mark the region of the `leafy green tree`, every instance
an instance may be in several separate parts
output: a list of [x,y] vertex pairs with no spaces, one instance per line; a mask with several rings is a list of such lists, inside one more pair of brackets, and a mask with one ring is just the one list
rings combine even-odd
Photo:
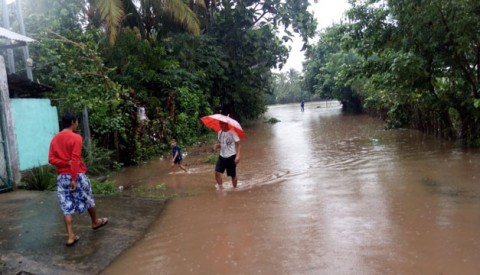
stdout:
[[362,112],[362,96],[359,94],[362,89],[363,83],[362,79],[358,73],[358,67],[361,66],[362,62],[354,50],[347,50],[342,47],[349,39],[345,34],[346,25],[334,25],[321,32],[319,42],[310,50],[310,57],[305,63],[305,70],[304,85],[305,89],[311,93],[316,94],[323,99],[336,99],[340,101],[345,111],[354,112]]
[[62,111],[70,110],[80,113],[84,106],[91,110],[90,121],[95,134],[101,135],[108,132],[118,130],[122,114],[118,114],[116,110],[120,102],[119,96],[124,93],[124,89],[119,85],[108,78],[108,73],[110,69],[104,66],[103,61],[97,46],[91,35],[85,34],[82,42],[75,42],[64,37],[52,34],[50,39],[45,39],[32,51],[37,54],[36,71],[37,78],[43,83],[53,87],[52,98]]
[[87,2],[86,0],[79,0],[75,1],[69,0],[22,0],[22,6],[24,10],[24,15],[26,27],[26,32],[29,34],[35,34],[40,36],[45,35],[46,30],[52,31],[68,37],[69,32],[70,33],[78,34],[82,32],[82,26],[87,22],[80,16]]
[[[284,44],[288,40],[292,30],[301,34],[305,41],[313,35],[315,22],[312,15],[307,11],[308,0],[286,1],[166,1],[152,0],[148,1],[110,0],[103,1],[41,0],[42,8],[30,9],[26,16],[26,22],[34,37],[39,41],[30,51],[35,61],[34,74],[39,81],[55,88],[50,96],[61,111],[69,109],[80,112],[85,106],[89,112],[92,135],[99,147],[115,150],[113,157],[125,164],[139,163],[166,149],[166,141],[174,136],[184,144],[192,144],[205,129],[198,120],[200,116],[220,111],[240,119],[255,119],[265,111],[265,95],[273,90],[271,67],[280,67],[286,60],[288,51]],[[149,120],[139,120],[138,111],[144,109]],[[189,26],[202,28],[204,35],[197,35]],[[281,27],[287,28],[287,33],[281,40],[278,36]]]
[[480,135],[478,124],[479,114],[478,105],[478,56],[479,34],[475,30],[479,29],[478,14],[480,4],[476,1],[399,1],[390,1],[386,4],[379,1],[368,1],[354,4],[350,14],[353,23],[350,30],[352,45],[366,59],[363,72],[369,83],[371,98],[383,98],[380,103],[384,102],[389,115],[399,125],[410,125],[446,137],[461,136],[467,144],[476,144]]
[[[98,23],[103,21],[111,46],[115,43],[118,31],[121,26],[137,27],[144,38],[152,38],[159,30],[163,29],[162,24],[173,22],[180,25],[193,34],[200,34],[200,23],[196,15],[189,5],[184,0],[154,0],[140,1],[138,6],[134,0],[89,0],[89,12],[87,13],[96,27],[99,27]],[[195,2],[204,7],[203,0]],[[101,20],[94,20],[99,17]]]
[[437,118],[434,127],[442,126],[443,135],[450,136],[457,135],[450,130],[453,126],[452,121],[455,117],[452,113],[458,115],[460,124],[459,134],[466,143],[480,145],[480,75],[479,71],[480,59],[479,51],[480,45],[479,20],[480,2],[467,0],[457,1],[438,0],[434,1],[423,1],[419,3],[408,3],[399,0],[390,2],[389,7],[397,20],[400,31],[414,34],[410,37],[403,34],[400,46],[402,50],[421,57],[422,61],[422,74],[417,74],[412,85],[416,88],[420,87],[424,92],[421,98],[426,100],[439,114],[430,114]]
[[[174,35],[175,39],[164,39],[161,47],[143,39],[137,35],[137,31],[124,28],[119,36],[116,44],[108,50],[106,61],[108,65],[118,69],[111,74],[111,78],[126,86],[129,85],[136,101],[131,103],[126,111],[133,114],[130,118],[131,128],[139,130],[125,137],[125,147],[138,139],[142,139],[142,145],[157,147],[162,144],[168,144],[169,139],[174,137],[184,144],[194,143],[198,138],[199,132],[203,129],[198,118],[203,115],[211,113],[210,106],[208,102],[209,92],[212,87],[214,78],[221,74],[221,54],[207,37],[203,37],[188,35]],[[146,110],[149,121],[142,124],[137,124],[136,109],[142,105]],[[137,156],[132,151],[129,158],[142,159],[144,156]],[[149,152],[143,149],[141,144],[137,144],[136,151]],[[159,148],[151,153],[158,153]],[[136,137],[131,135],[136,133]]]
[[[214,23],[209,34],[216,39],[217,43],[228,58],[225,66],[225,81],[221,79],[216,80],[213,90],[211,102],[213,109],[226,114],[230,114],[240,120],[256,118],[265,111],[265,95],[272,91],[272,77],[271,68],[280,67],[287,60],[288,50],[283,42],[290,40],[290,27],[295,32],[299,33],[305,41],[314,35],[316,23],[311,13],[307,11],[308,1],[301,0],[287,1],[241,1],[225,0],[220,2],[215,13]],[[286,34],[282,39],[278,38],[282,26]]]
[[[101,30],[91,28],[84,31],[79,16],[85,7],[74,1],[51,1],[43,1],[38,10],[30,10],[31,14],[26,13],[25,21],[27,28],[38,41],[30,46],[30,53],[34,61],[34,75],[36,80],[53,88],[52,92],[49,96],[54,104],[59,108],[60,113],[67,111],[72,111],[80,114],[86,107],[89,114],[89,125],[94,143],[102,147],[116,152],[112,157],[112,161],[128,159],[123,157],[127,151],[132,151],[128,147],[122,148],[120,141],[130,134],[131,125],[129,118],[130,114],[122,107],[135,100],[131,96],[127,87],[121,85],[110,77],[115,70],[106,66],[100,42],[104,34]],[[124,161],[126,165],[132,161]],[[136,118],[136,108],[134,112]]]
[[275,75],[273,94],[269,96],[267,102],[268,104],[287,103],[299,102],[302,100],[308,101],[313,100],[318,98],[303,89],[303,77],[299,72],[294,69],[290,69],[287,73],[279,73]]
[[23,2],[26,8],[25,19],[26,29],[39,41],[31,45],[30,50],[34,63],[35,78],[42,83],[50,86],[54,89],[50,96],[61,111],[70,110],[79,113],[86,106],[91,112],[90,122],[93,127],[93,134],[98,137],[108,132],[119,130],[123,115],[117,113],[116,109],[120,101],[119,96],[125,92],[124,88],[109,78],[108,74],[111,69],[105,66],[101,50],[97,42],[102,35],[100,30],[83,30],[81,20],[79,16],[84,8],[86,1],[49,0],[32,1],[28,0]]

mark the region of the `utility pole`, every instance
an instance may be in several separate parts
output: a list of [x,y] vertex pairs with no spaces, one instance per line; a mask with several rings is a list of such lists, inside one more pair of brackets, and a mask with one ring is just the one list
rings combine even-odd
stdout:
[[[25,45],[23,48],[23,52],[25,65],[27,76],[32,82],[33,80],[32,69],[33,63],[32,59],[29,57],[29,53],[28,46]],[[18,22],[19,20],[20,31],[22,35],[26,35],[23,17],[21,0],[16,0],[17,14]]]
[[[7,4],[7,0],[2,0],[3,21],[4,27],[5,29],[10,30],[10,26],[9,15]],[[9,73],[15,73],[15,65],[14,61],[13,50],[12,48],[8,48],[7,51],[7,56]],[[11,44],[10,40],[6,43]]]

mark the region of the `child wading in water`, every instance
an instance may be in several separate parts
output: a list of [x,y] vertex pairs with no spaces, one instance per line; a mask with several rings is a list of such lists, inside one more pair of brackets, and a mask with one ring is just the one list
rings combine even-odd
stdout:
[[175,168],[175,165],[178,165],[183,171],[188,172],[186,168],[181,164],[182,158],[182,156],[180,148],[177,144],[176,140],[174,139],[173,138],[170,142],[170,143],[172,147],[172,161],[171,168],[172,172]]

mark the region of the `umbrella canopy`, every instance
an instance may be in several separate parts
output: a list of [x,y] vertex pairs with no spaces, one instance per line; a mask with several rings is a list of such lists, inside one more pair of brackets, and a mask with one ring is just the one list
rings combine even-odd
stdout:
[[220,114],[215,114],[211,115],[205,116],[201,118],[200,119],[204,125],[212,129],[217,132],[221,130],[220,122],[224,122],[228,125],[229,129],[235,131],[237,135],[241,138],[245,138],[246,136],[240,124],[235,120],[227,116]]

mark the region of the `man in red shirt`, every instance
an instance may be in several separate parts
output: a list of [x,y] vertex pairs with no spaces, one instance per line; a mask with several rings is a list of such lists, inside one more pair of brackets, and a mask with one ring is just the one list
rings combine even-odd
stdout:
[[51,141],[49,151],[49,163],[53,165],[57,168],[57,195],[63,215],[68,237],[66,244],[68,247],[73,245],[81,238],[73,232],[73,219],[72,214],[76,212],[82,214],[87,210],[90,216],[92,224],[92,229],[96,230],[108,223],[108,218],[97,218],[94,199],[89,179],[86,175],[86,166],[81,157],[82,147],[82,137],[75,132],[78,126],[78,120],[76,116],[70,113],[66,113],[62,118],[62,124],[63,130],[56,134]]

